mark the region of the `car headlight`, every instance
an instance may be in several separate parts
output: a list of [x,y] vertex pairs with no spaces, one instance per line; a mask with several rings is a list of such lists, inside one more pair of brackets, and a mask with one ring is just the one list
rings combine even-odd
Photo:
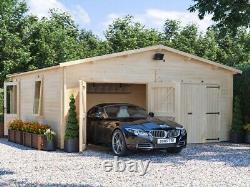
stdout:
[[179,129],[182,136],[185,136],[187,133],[185,128],[176,128]]
[[148,136],[148,133],[143,130],[139,129],[125,128],[127,131],[137,136]]
[[181,130],[181,135],[184,136],[188,133],[186,131],[183,127]]

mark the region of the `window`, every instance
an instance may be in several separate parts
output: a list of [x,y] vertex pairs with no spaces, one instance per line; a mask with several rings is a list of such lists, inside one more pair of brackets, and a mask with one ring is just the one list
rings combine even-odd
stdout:
[[6,106],[7,114],[17,114],[17,86],[15,85],[8,85],[6,88]]
[[107,106],[106,105],[105,110],[109,118],[146,118],[147,116],[147,112],[143,109],[139,107],[131,105],[110,105],[112,106]]
[[34,101],[33,110],[33,114],[40,115],[41,115],[41,101],[42,97],[41,99],[42,95],[42,82],[40,79],[39,81],[35,81],[35,88]]

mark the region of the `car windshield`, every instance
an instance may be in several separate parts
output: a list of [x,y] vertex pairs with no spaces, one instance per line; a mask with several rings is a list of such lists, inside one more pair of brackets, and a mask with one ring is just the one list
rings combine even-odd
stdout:
[[128,105],[114,105],[110,106],[107,106],[104,108],[106,113],[108,116],[108,118],[146,118],[147,116],[147,112],[142,108],[136,106]]

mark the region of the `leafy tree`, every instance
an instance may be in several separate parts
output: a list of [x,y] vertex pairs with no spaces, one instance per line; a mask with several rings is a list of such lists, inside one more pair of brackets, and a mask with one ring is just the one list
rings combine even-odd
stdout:
[[25,14],[27,11],[27,7],[25,1],[13,0],[6,0],[4,1],[0,1],[0,87],[2,87],[4,79],[6,74],[16,72],[16,68],[20,67],[20,64],[24,64],[29,58],[29,51],[26,45],[23,44],[22,38],[24,34],[23,29],[26,25],[26,18]]
[[192,12],[198,11],[198,15],[200,19],[203,19],[205,15],[210,14],[212,14],[212,20],[216,22],[216,26],[220,28],[220,31],[222,31],[222,33],[227,30],[228,31],[235,33],[237,32],[237,28],[244,27],[249,27],[250,25],[250,4],[248,0],[193,0],[195,4],[188,9]]
[[157,31],[153,29],[149,29],[145,28],[145,26],[137,22],[133,21],[133,17],[131,16],[125,16],[127,17],[117,19],[110,25],[109,26],[105,33],[105,36],[109,45],[111,49],[111,52],[118,52],[133,49],[140,48],[153,45],[158,44],[161,42],[161,34]]
[[236,95],[234,102],[233,118],[232,125],[232,132],[242,132],[243,128],[243,125],[242,116],[240,104],[240,98],[237,96]]
[[68,113],[68,117],[66,126],[65,135],[65,139],[71,139],[79,137],[79,128],[77,118],[75,103],[75,100],[73,95],[70,96],[70,101],[69,105],[70,107]]
[[167,42],[168,43],[178,35],[180,30],[180,21],[172,20],[167,19],[164,24],[164,38]]
[[242,113],[245,119],[250,119],[250,65],[245,66],[247,67],[243,67],[243,71],[242,75],[239,75],[235,76],[234,81],[234,94],[239,96],[243,102],[241,104]]

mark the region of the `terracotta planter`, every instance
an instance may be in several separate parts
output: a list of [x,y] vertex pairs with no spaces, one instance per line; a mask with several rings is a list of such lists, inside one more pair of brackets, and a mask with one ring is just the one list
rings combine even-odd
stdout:
[[44,135],[32,134],[32,147],[39,150],[44,150],[45,137]]
[[16,130],[15,133],[15,142],[18,144],[23,144],[23,132],[21,131]]
[[250,144],[250,133],[246,133],[245,136],[245,143],[246,143]]
[[23,145],[30,147],[32,146],[32,134],[27,132],[23,132]]
[[4,136],[4,125],[1,121],[0,123],[0,138],[3,138]]
[[240,132],[231,132],[230,135],[230,139],[232,143],[242,143],[243,141],[244,134]]
[[15,130],[13,130],[9,129],[8,132],[8,141],[15,142]]
[[79,152],[79,138],[75,138],[73,139],[66,139],[64,142],[64,151],[67,152],[71,153],[74,152]]

